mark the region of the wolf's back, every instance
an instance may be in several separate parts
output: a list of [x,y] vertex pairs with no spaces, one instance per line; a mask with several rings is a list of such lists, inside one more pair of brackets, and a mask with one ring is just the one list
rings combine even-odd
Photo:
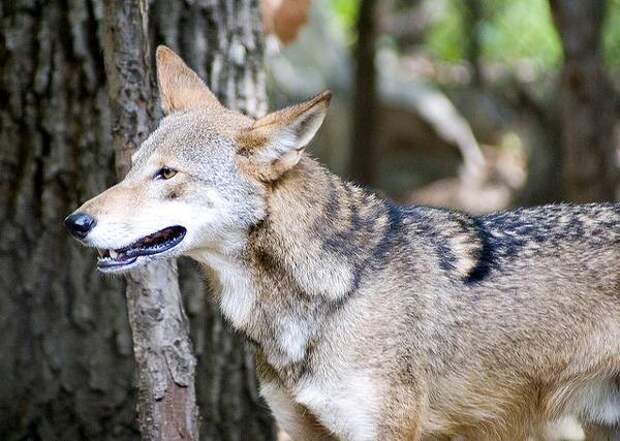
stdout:
[[476,233],[479,246],[477,257],[466,281],[468,285],[490,284],[498,287],[519,285],[526,289],[556,290],[560,289],[576,290],[595,289],[620,296],[620,203],[601,203],[581,205],[562,204],[520,209],[492,214],[476,218]]
[[546,266],[552,266],[549,270],[569,269],[586,271],[595,264],[606,265],[608,270],[618,273],[620,258],[620,203],[595,203],[582,205],[558,204],[500,212],[478,217],[473,217],[459,212],[425,207],[417,207],[407,210],[407,217],[411,220],[413,241],[425,241],[434,256],[438,270],[449,276],[461,278],[465,284],[472,285],[503,274],[520,273],[524,276],[531,270],[541,271]]

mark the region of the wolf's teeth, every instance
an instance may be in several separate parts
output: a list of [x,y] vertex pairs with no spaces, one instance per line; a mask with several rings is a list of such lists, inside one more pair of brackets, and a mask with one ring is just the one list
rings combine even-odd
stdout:
[[97,249],[97,252],[100,257],[104,257],[104,253],[103,250],[99,249]]
[[110,257],[114,259],[116,259],[118,257],[118,253],[114,250],[110,250],[109,253]]

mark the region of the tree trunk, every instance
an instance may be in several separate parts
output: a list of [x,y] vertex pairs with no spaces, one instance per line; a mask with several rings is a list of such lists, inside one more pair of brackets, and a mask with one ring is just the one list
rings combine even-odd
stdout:
[[[143,441],[198,441],[198,410],[196,406],[194,377],[196,361],[193,355],[187,319],[184,311],[178,282],[176,260],[157,262],[132,271],[127,277],[127,306],[132,335],[138,385],[138,419]],[[148,0],[105,0],[104,56],[113,121],[113,138],[119,178],[124,177],[131,164],[131,156],[152,130],[157,99],[152,84],[150,53],[148,41]]]
[[375,132],[377,111],[375,55],[376,34],[377,28],[376,21],[376,0],[361,0],[357,24],[357,43],[355,53],[355,62],[353,106],[353,120],[351,138],[351,149],[350,174],[353,179],[362,184],[370,185],[374,183],[376,165],[376,145]]
[[527,182],[515,201],[515,205],[522,206],[534,206],[557,202],[563,200],[562,150],[559,123],[559,108],[556,102],[544,105],[534,98],[522,84],[515,80],[513,84],[508,88],[511,92],[513,104],[519,111],[526,115],[535,131],[532,137],[533,142],[528,153],[527,176]]
[[[61,220],[83,202],[115,183],[112,129],[101,43],[103,5],[97,0],[41,2],[26,0],[0,1],[0,121],[0,333],[0,373],[0,440],[126,441],[139,439],[135,417],[132,348],[122,281],[97,274],[94,255],[66,236]],[[226,104],[258,115],[265,111],[264,76],[262,68],[262,45],[257,0],[209,2],[154,0],[151,10],[151,30],[156,43],[166,43],[178,50],[205,77]],[[224,323],[214,304],[205,300],[202,276],[184,261],[180,278],[199,361],[196,387],[204,409],[202,440],[271,440],[276,436],[268,409],[257,397],[251,353]]]
[[472,86],[479,88],[483,86],[484,80],[481,59],[481,28],[483,17],[483,4],[478,0],[469,0],[462,3],[463,11],[463,18],[466,37],[465,44],[465,57],[472,69],[472,78],[471,82]]
[[132,371],[131,341],[120,280],[102,277],[96,270],[94,252],[83,249],[63,231],[62,219],[82,202],[114,184],[110,113],[106,93],[101,47],[97,39],[98,24],[97,5],[89,1],[34,2],[27,0],[12,0],[1,2],[0,21],[0,229],[0,370],[0,440],[124,440],[137,439]]
[[565,199],[578,202],[614,200],[618,178],[618,170],[615,157],[616,153],[613,134],[615,98],[613,89],[603,69],[601,33],[606,9],[606,0],[577,1],[571,0],[550,0],[554,22],[559,32],[564,52],[564,64],[562,70],[559,97],[561,142],[562,146],[562,165]]
[[[155,41],[165,44],[181,55],[196,72],[201,76],[224,105],[255,117],[265,114],[267,109],[263,60],[263,45],[258,0],[224,0],[216,2],[156,2],[151,11],[151,22]],[[198,363],[197,380],[198,399],[204,424],[201,433],[204,440],[248,441],[275,440],[275,428],[267,406],[258,396],[254,371],[254,354],[243,338],[234,332],[223,319],[217,305],[204,287],[203,277],[197,272],[195,264],[181,260],[180,265],[182,292],[207,293],[204,298],[198,295],[187,299],[187,310],[190,320]]]

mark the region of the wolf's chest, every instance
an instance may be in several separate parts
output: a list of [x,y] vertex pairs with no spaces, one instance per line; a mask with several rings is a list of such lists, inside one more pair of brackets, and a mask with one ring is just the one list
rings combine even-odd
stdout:
[[261,295],[261,290],[250,270],[241,262],[233,261],[220,256],[210,255],[203,259],[215,273],[218,282],[217,291],[221,312],[233,326],[248,337],[260,344],[266,357],[271,364],[279,367],[299,362],[305,357],[308,344],[312,331],[309,321],[291,306],[281,301],[287,294],[283,292],[275,296],[281,298],[277,302],[272,294],[268,300]]
[[249,326],[252,319],[257,300],[257,293],[249,270],[245,267],[232,259],[213,254],[202,255],[200,260],[206,264],[215,274],[218,282],[215,288],[218,295],[221,310],[226,319],[237,329],[244,330]]

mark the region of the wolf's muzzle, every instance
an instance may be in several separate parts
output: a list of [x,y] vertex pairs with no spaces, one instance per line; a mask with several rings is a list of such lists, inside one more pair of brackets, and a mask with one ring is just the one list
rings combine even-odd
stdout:
[[94,218],[85,213],[78,212],[72,214],[65,218],[64,222],[65,226],[70,233],[70,234],[79,239],[84,239],[87,235],[92,229],[96,223]]

